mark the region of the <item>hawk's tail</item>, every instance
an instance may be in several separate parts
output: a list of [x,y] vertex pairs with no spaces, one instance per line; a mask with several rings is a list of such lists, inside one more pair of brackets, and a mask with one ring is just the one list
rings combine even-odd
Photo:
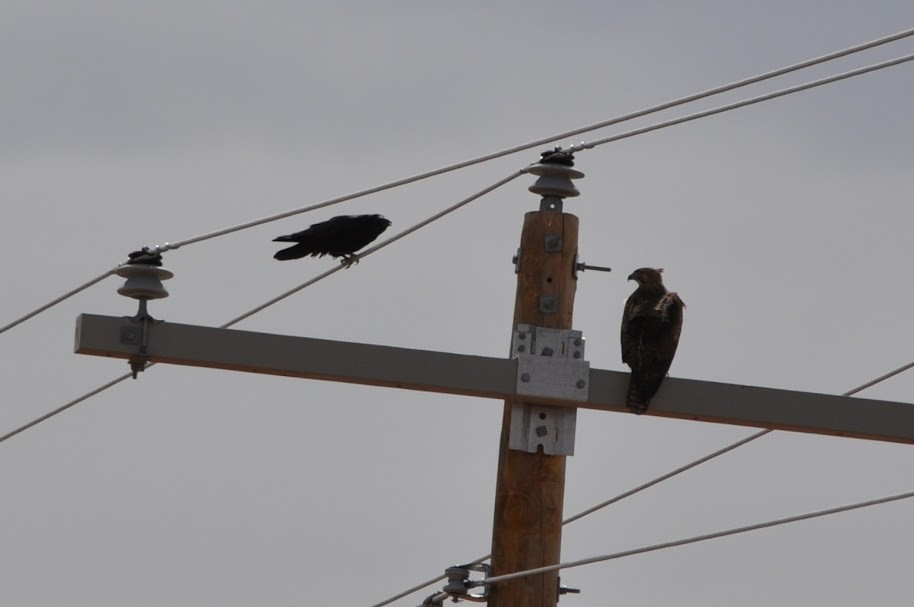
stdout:
[[626,400],[626,406],[634,413],[640,415],[647,411],[649,404],[649,399],[642,398],[641,391],[637,383],[634,378],[630,378]]
[[665,376],[663,375],[642,372],[642,373],[631,373],[626,399],[626,405],[633,412],[639,415],[647,411],[651,400],[658,390]]

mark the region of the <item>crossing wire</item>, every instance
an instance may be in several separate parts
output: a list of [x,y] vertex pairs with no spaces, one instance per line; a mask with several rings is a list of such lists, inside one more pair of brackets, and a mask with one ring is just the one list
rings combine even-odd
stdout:
[[594,141],[581,143],[569,146],[568,151],[574,152],[584,149],[590,149],[598,146],[669,127],[741,108],[795,93],[812,89],[839,81],[895,66],[914,60],[914,53],[838,74],[740,101],[687,115],[682,117],[657,123]]
[[651,552],[748,532],[831,515],[907,499],[914,497],[914,491],[894,495],[847,505],[759,523],[643,547],[538,568],[490,577],[471,583],[470,586],[486,585],[549,572]]
[[[902,57],[853,70],[836,75],[723,106],[700,112],[591,142],[571,146],[570,151],[589,149],[603,144],[717,114],[868,73],[914,60],[914,53]],[[405,184],[484,161],[478,159],[453,165],[447,170],[441,170],[402,180],[322,203],[229,228],[187,240],[182,242],[155,248],[158,253],[205,240],[293,215]],[[455,210],[525,173],[526,168],[514,173],[479,193],[415,225],[394,237],[365,251],[359,257],[365,257]],[[117,384],[131,376],[127,373],[0,437],[0,443],[24,431]],[[553,141],[557,138],[577,134],[630,119],[687,102],[683,101],[655,106],[656,109],[646,110],[608,121],[597,126],[581,129],[531,144],[481,158],[487,160]],[[261,311],[342,269],[344,266],[337,266],[298,286],[287,291],[225,324],[221,328],[226,328]],[[1,333],[27,320],[111,275],[117,268],[109,270],[84,284],[0,329]],[[644,486],[646,488],[747,443],[772,431],[765,430],[739,441],[739,443],[716,452]],[[380,607],[444,578],[438,577],[373,607]],[[567,522],[574,520],[642,490],[636,489],[612,500],[587,512],[577,515]],[[708,95],[701,95],[684,98],[690,101]],[[740,86],[759,80],[747,79]],[[737,86],[731,86],[715,91],[730,90]],[[472,562],[480,562],[490,557],[486,556]],[[791,70],[787,67],[778,74]]]
[[0,437],[0,443],[1,443],[72,407],[100,393],[132,376],[132,373],[127,373],[98,387],[39,417],[1,436]]
[[[493,191],[515,179],[527,171],[528,167],[514,172],[491,185],[398,233],[392,237],[366,250],[358,256],[360,260],[382,249]],[[126,373],[55,409],[1,436],[0,443],[86,400],[131,377],[133,373]],[[343,269],[345,267],[341,264],[279,295],[233,319],[222,324],[219,328],[229,328],[245,319],[314,284]],[[152,367],[155,363],[149,363],[145,369]]]
[[[773,429],[765,429],[744,438],[651,480],[645,483],[578,513],[564,520],[562,525],[567,525],[606,507],[627,498],[696,467],[773,432]],[[841,396],[849,397],[902,373],[914,367],[914,360],[843,393]],[[440,575],[434,578],[425,581],[371,606],[372,607],[383,607],[442,580],[447,576]],[[491,554],[487,554],[467,563],[472,564],[481,563],[491,558]]]
[[158,252],[163,252],[249,228],[398,187],[486,162],[585,133],[611,126],[753,84],[830,61],[912,36],[914,36],[914,27],[888,36],[730,83],[672,100],[640,110],[501,150],[363,190],[319,203],[273,215],[201,235],[178,242],[155,247]]
[[0,334],[24,322],[86,289],[94,285],[115,273],[117,267],[109,270],[73,289],[67,292],[55,299],[39,307],[25,315],[7,324],[0,328]]
[[[155,251],[161,253],[264,224],[395,188],[486,162],[516,153],[645,116],[770,79],[914,36],[914,27],[874,40],[716,87],[593,124],[534,140],[529,142],[435,169],[311,205],[291,210],[200,235],[178,242],[150,247]],[[114,273],[114,268],[0,328],[1,334],[86,289]],[[659,125],[587,144],[579,144],[578,149],[587,149],[612,141],[702,117],[697,114],[665,125]],[[719,108],[713,113],[719,113],[726,110]],[[789,94],[782,92],[774,96]]]

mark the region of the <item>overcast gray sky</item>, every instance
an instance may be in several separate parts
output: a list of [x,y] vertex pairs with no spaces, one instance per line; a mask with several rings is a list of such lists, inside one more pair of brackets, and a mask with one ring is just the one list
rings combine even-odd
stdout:
[[[621,114],[912,27],[914,10],[909,1],[501,2],[33,2],[6,0],[0,6],[0,153],[2,325],[119,263],[135,248],[182,239],[323,200]],[[2,543],[0,577],[4,605],[369,605],[489,550],[501,402],[160,365],[0,445]],[[612,274],[585,273],[578,284],[574,327],[584,332],[592,367],[621,370],[617,330],[632,268],[657,265],[688,305],[680,349],[670,374],[680,377],[838,394],[911,360],[911,246],[914,66],[907,65],[579,153],[581,196],[565,204],[581,221],[580,248],[585,262],[614,267]],[[242,329],[494,356],[507,353],[514,297],[512,264],[524,212],[538,206],[526,177],[238,325]],[[901,503],[566,571],[562,581],[584,592],[562,600],[567,606],[644,605],[901,604],[909,600],[914,504]],[[582,558],[914,489],[914,448],[868,441],[777,433],[565,528],[563,560]],[[333,266],[330,259],[275,263],[272,238],[340,213],[382,212],[401,230],[537,159],[537,149],[428,181],[166,253],[171,298],[151,304],[153,314],[168,321],[216,326]],[[125,372],[124,362],[72,354],[74,318],[81,312],[130,316],[136,303],[117,295],[118,280],[110,279],[0,337],[1,434]],[[752,429],[582,410],[566,483],[566,515],[575,513],[751,433]],[[914,51],[909,40],[780,80],[563,143],[591,139]],[[864,392],[863,396],[914,403],[914,372]],[[433,588],[395,603],[416,606]]]

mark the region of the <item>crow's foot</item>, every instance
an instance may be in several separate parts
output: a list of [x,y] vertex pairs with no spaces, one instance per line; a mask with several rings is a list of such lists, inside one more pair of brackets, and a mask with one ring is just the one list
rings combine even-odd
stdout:
[[347,270],[353,265],[357,265],[360,260],[359,256],[353,253],[352,253],[342,255],[341,263]]

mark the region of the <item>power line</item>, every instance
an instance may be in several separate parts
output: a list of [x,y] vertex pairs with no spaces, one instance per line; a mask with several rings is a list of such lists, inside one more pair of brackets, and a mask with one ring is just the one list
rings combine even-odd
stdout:
[[[200,235],[181,241],[151,247],[157,252],[161,253],[235,232],[391,189],[479,164],[550,143],[631,120],[770,79],[903,39],[914,35],[914,28],[871,41],[706,90],[603,121],[553,135],[411,176],[304,207],[287,211]],[[29,319],[100,281],[114,272],[110,270],[103,275],[92,280],[1,328],[0,334]],[[587,144],[579,144],[579,149],[588,149],[595,146],[684,122],[727,110],[722,107],[711,113],[691,116]],[[740,107],[751,103],[741,101]],[[778,96],[790,93],[782,91]],[[756,104],[763,99],[751,102]]]
[[[526,172],[526,168],[515,172],[470,196],[419,222],[388,239],[360,253],[359,258],[363,258],[391,244],[478,199],[515,179]],[[24,431],[117,384],[134,375],[131,372],[117,378],[15,429],[0,437],[0,443]],[[341,270],[345,267],[341,264],[281,294],[237,317],[221,325],[220,328],[228,328],[253,315]],[[146,368],[150,367],[156,363],[149,363]],[[104,277],[97,278],[96,282]]]
[[[739,108],[883,69],[914,60],[914,53],[905,56],[792,87],[663,122],[591,142],[571,146],[570,151],[593,148],[597,146]],[[527,171],[522,169],[452,206],[407,229],[392,238],[366,250],[360,257],[369,255],[513,180]],[[340,270],[343,266],[338,266],[272,299],[225,324],[221,328],[227,328],[256,313],[261,311]],[[0,334],[9,329],[97,283],[115,272],[116,268],[107,271],[0,329]],[[161,252],[196,242],[295,214],[291,212],[283,215],[247,223],[242,226],[221,231],[172,245],[156,249]],[[1,438],[0,442],[81,401],[82,398],[50,413]]]
[[914,367],[914,362],[911,362],[861,385],[841,395],[844,396],[850,396],[858,393],[881,382],[886,380]]
[[534,569],[490,577],[473,583],[473,585],[491,584],[548,572],[616,559],[723,537],[786,524],[864,508],[914,497],[914,491],[803,514],[697,536],[614,553],[607,554]]
[[[588,148],[625,137],[672,125],[784,95],[891,66],[914,59],[914,54],[902,58],[870,66],[821,80],[697,114],[584,145]],[[361,257],[369,255],[513,180],[526,171],[520,170],[479,192],[364,252]],[[127,373],[6,434],[0,437],[0,443],[77,404],[119,383],[133,374]],[[766,430],[741,441],[660,478],[568,520],[570,522],[673,476],[770,432]],[[342,269],[338,266],[292,289],[246,313],[221,326],[227,328]],[[2,329],[0,333],[102,280],[115,272],[110,270]],[[895,374],[891,373],[863,386],[867,387]],[[177,248],[187,242],[170,246]],[[257,224],[251,223],[247,228]]]
[[[508,183],[526,172],[526,169],[521,169],[476,193],[408,228],[374,246],[367,249],[358,255],[359,259],[366,257],[439,219]],[[341,264],[291,289],[224,324],[219,328],[228,328],[241,321],[308,287],[341,270],[345,267]]]
[[[608,506],[627,498],[678,475],[773,432],[771,429],[765,429],[737,441],[638,486],[565,519],[562,524],[567,525]],[[863,384],[845,392],[841,396],[849,397],[902,373],[914,367],[914,360]],[[384,607],[395,601],[414,593],[444,579],[445,575],[441,575],[414,586],[370,607]],[[469,564],[477,564],[489,559],[492,554],[487,554],[469,562]]]
[[730,91],[813,66],[906,38],[914,35],[914,28],[878,39],[733,82],[589,125],[542,138],[432,170],[308,206],[284,212],[194,237],[175,243],[155,247],[158,252],[163,252],[292,216],[409,184],[507,156],[516,153],[645,116],[718,94]]
[[914,28],[878,39],[733,82],[599,122],[542,138],[432,170],[304,207],[268,216],[180,241],[154,247],[159,252],[163,252],[293,216],[303,213],[377,193],[504,157],[516,153],[631,120],[770,79],[903,39],[914,35]]
[[25,315],[10,323],[0,328],[0,334],[1,334],[39,314],[63,301],[103,280],[114,273],[117,268],[113,268],[83,284]]
[[691,114],[678,118],[662,122],[590,142],[586,142],[570,146],[567,150],[573,152],[585,149],[590,149],[597,146],[691,121],[722,113],[828,84],[905,63],[914,60],[914,54],[909,54],[898,58],[852,70],[828,77],[729,104]]
[[95,395],[100,393],[132,376],[132,373],[127,373],[102,385],[87,393],[41,416],[14,430],[7,433],[0,437],[0,443],[66,410],[73,406],[82,402]]
[[733,443],[662,475],[632,489],[600,503],[564,520],[563,525],[568,524],[620,501],[685,472],[742,446],[772,432],[772,429],[765,429]]

